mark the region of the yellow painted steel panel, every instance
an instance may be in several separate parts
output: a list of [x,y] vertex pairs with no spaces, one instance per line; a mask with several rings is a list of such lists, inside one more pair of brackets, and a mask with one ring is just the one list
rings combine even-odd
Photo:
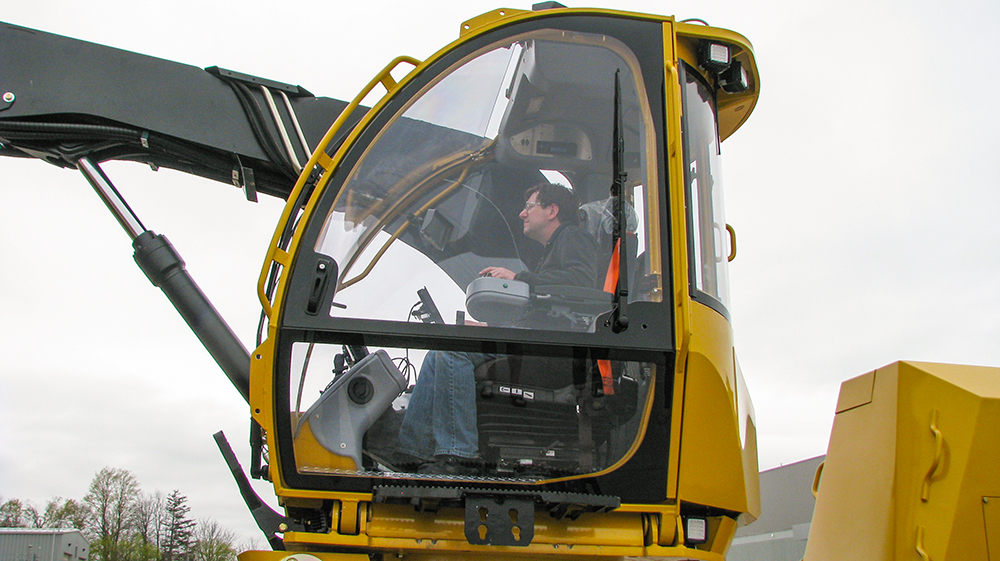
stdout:
[[737,528],[737,522],[730,518],[724,517],[710,519],[711,531],[710,533],[713,537],[710,547],[710,551],[723,555],[727,552],[734,538]]
[[760,486],[758,452],[755,421],[749,420],[745,432],[745,443],[742,454],[746,497],[746,510],[740,517],[739,521],[741,525],[748,524],[758,519],[762,513]]
[[[805,557],[806,561],[917,559],[949,560],[988,559],[987,536],[996,536],[997,514],[982,497],[1000,496],[1000,479],[997,475],[1000,453],[1000,369],[937,364],[900,362],[888,366],[845,386],[848,395],[841,400],[846,406],[835,419]],[[874,382],[870,403],[856,406],[864,392],[859,390],[873,374]]]
[[742,442],[743,474],[745,483],[746,493],[747,509],[739,518],[740,524],[749,524],[761,516],[761,507],[759,467],[755,414],[750,394],[734,351],[734,363],[736,368],[737,382],[737,412]]
[[993,496],[991,497],[983,497],[983,515],[988,549],[987,551],[988,559],[992,561],[1000,561],[1000,496]]
[[270,551],[250,550],[239,554],[237,557],[239,561],[369,561],[369,556],[365,554],[331,553],[325,552],[312,552],[308,553],[283,551]]
[[1000,399],[1000,386],[997,382],[1000,369],[992,367],[908,361],[905,364],[930,376],[957,387],[973,395],[986,399]]
[[738,512],[751,512],[747,488],[756,489],[756,482],[747,480],[758,476],[756,471],[749,475],[745,473],[743,447],[737,410],[737,386],[733,351],[731,326],[725,318],[713,310],[697,303],[691,303],[691,315],[692,333],[685,374],[683,421],[679,467],[679,500],[722,508]]
[[840,413],[844,411],[870,403],[872,399],[872,395],[874,387],[875,373],[872,372],[846,381],[842,383],[837,405],[836,409],[836,413]]
[[[643,543],[643,527],[641,514],[635,513],[584,514],[575,520],[558,520],[538,511],[535,520],[535,534],[531,544],[551,544],[613,546],[634,546]],[[465,531],[465,513],[463,509],[442,508],[435,518],[419,516],[411,506],[373,504],[372,518],[368,526],[368,536],[417,540],[450,540],[461,543],[466,542]]]
[[[893,366],[861,376],[874,379],[871,403],[848,409],[836,415],[812,521],[812,528],[822,528],[822,532],[811,530],[805,560],[889,559],[892,554],[891,517],[892,509],[895,448],[896,387],[895,376],[889,373]],[[858,544],[865,544],[864,555],[856,555]]]
[[982,496],[1000,493],[1000,483],[996,469],[1000,456],[996,443],[1000,438],[1000,402],[983,394],[999,395],[996,387],[989,387],[989,376],[995,386],[1000,384],[1000,369],[921,363],[901,363],[899,370],[899,399],[896,517],[896,556],[906,553],[908,537],[918,527],[925,528],[924,547],[932,559],[985,559],[987,555],[984,521],[981,512]]

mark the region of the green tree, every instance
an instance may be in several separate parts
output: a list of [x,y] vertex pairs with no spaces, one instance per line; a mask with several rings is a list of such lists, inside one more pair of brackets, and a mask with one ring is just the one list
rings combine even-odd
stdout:
[[[135,505],[133,525],[136,537],[147,552],[138,557],[143,560],[158,559],[162,540],[165,532],[165,526],[167,518],[166,501],[162,492],[157,492],[142,495]],[[152,557],[149,552],[153,553]]]
[[166,519],[164,536],[161,547],[161,553],[163,561],[191,561],[192,535],[194,531],[195,522],[188,518],[189,507],[186,503],[188,498],[181,494],[179,490],[175,490],[166,498]]
[[89,507],[84,502],[71,499],[64,499],[60,497],[55,497],[46,504],[42,517],[42,526],[46,528],[69,528],[84,531],[89,524],[91,513]]
[[259,549],[256,543],[240,549],[236,544],[236,535],[209,518],[198,523],[189,518],[188,498],[176,489],[165,498],[162,492],[143,493],[134,475],[128,470],[106,467],[96,473],[84,498],[80,500],[52,497],[41,511],[29,502],[18,499],[5,500],[0,496],[0,527],[80,529],[91,542],[91,561],[235,561],[237,551],[244,549]]
[[16,499],[11,499],[4,502],[0,499],[0,527],[11,528],[20,528],[25,527],[23,516],[23,512],[24,506],[20,500]]
[[128,537],[119,544],[119,554],[121,559],[128,561],[157,561],[161,558],[160,553],[156,546],[150,543],[144,542],[138,534],[134,532],[128,535]]
[[235,533],[227,529],[214,520],[204,519],[197,523],[195,534],[194,561],[235,561],[237,553],[236,546],[237,537]]
[[91,543],[91,556],[100,561],[130,561],[128,542],[132,528],[134,506],[139,496],[139,485],[134,475],[128,470],[106,467],[95,474],[84,501],[93,514],[88,525]]
[[239,553],[264,549],[270,549],[270,545],[263,546],[262,539],[256,536],[249,536],[251,537],[244,536],[240,542],[236,547],[237,552]]
[[43,520],[42,517],[36,508],[29,502],[23,502],[18,499],[11,499],[5,502],[0,501],[0,527],[27,528],[41,528]]

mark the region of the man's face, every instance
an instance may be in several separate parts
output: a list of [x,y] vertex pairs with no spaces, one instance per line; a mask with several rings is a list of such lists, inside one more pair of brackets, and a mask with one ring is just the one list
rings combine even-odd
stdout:
[[538,202],[537,193],[533,193],[526,202],[524,208],[519,215],[523,222],[523,232],[527,238],[533,239],[542,243],[546,243],[554,228],[552,223],[558,213],[558,208],[555,204],[544,207]]

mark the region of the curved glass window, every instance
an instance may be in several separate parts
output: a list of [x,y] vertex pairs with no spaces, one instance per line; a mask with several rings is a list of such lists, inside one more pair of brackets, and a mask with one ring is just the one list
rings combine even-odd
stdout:
[[684,106],[685,176],[687,187],[689,222],[689,252],[691,268],[691,285],[696,299],[703,295],[709,298],[707,303],[721,309],[724,314],[729,305],[728,255],[730,239],[724,212],[720,149],[714,95],[698,76],[697,72],[682,65],[682,95]]
[[[612,120],[615,71],[621,71],[628,171],[627,216],[633,278],[649,274],[650,221],[646,214],[655,206],[655,192],[646,188],[655,176],[646,131],[651,127],[634,56],[624,45],[605,36],[541,30],[476,52],[426,87],[378,137],[359,160],[329,213],[314,250],[333,258],[340,265],[336,302],[329,310],[331,316],[407,322],[413,318],[411,307],[420,291],[435,304],[434,320],[454,325],[473,321],[490,325],[584,331],[593,330],[596,316],[612,308],[609,294],[604,292],[613,248],[614,203],[610,197]],[[575,238],[576,274],[555,278],[536,275],[551,252],[546,241],[531,233],[532,206],[525,208],[526,190],[551,179],[570,189],[577,208],[559,208],[563,233],[548,240]],[[518,275],[512,283],[476,280],[490,267],[499,267]],[[659,300],[659,286],[643,286],[632,293],[631,300]],[[552,321],[522,321],[527,317],[552,317]]]
[[[334,364],[344,365],[344,349],[339,345],[296,343],[292,350],[292,379],[289,385],[295,470],[302,475],[408,477],[413,474],[459,476],[490,480],[527,482],[592,473],[612,467],[629,453],[639,433],[656,370],[653,364],[630,361],[605,361],[608,374],[614,377],[615,395],[602,396],[593,391],[601,379],[601,360],[535,356],[519,354],[459,353],[392,348],[379,349],[339,372],[330,372]],[[452,454],[456,465],[435,467],[435,458]]]
[[[638,354],[587,344],[600,318],[607,317],[617,279],[612,262],[617,222],[624,219],[630,301],[649,304],[662,300],[657,158],[653,119],[636,55],[622,42],[607,35],[544,29],[513,36],[471,52],[421,87],[361,150],[327,209],[312,250],[336,261],[338,273],[334,302],[324,303],[307,337],[296,332],[279,349],[278,404],[288,409],[292,450],[287,468],[302,476],[349,475],[372,477],[456,476],[530,482],[596,474],[624,462],[637,447],[654,395],[654,379],[665,361],[663,352]],[[619,77],[626,181],[623,207],[611,196],[616,73]],[[641,323],[629,335],[648,328]]]

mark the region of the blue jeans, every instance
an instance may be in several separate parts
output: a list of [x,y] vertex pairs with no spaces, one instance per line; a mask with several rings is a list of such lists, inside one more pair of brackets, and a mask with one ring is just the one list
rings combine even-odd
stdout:
[[465,458],[478,458],[478,432],[476,416],[476,393],[474,372],[476,367],[499,356],[494,354],[455,352],[448,351],[429,351],[423,361],[399,434],[399,451],[424,460],[430,460],[437,455],[447,455]]

